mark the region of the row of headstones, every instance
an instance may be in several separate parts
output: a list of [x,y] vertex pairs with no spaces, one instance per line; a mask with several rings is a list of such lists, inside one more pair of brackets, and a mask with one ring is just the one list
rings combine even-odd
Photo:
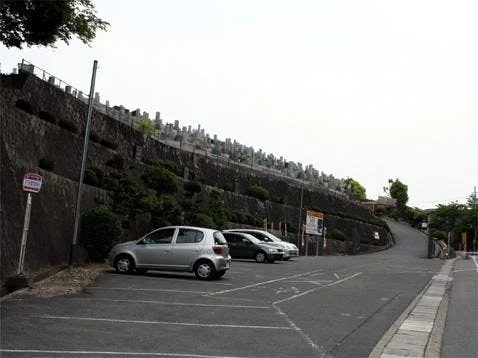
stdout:
[[[215,134],[214,141],[216,148],[220,143],[231,149],[231,143],[234,151],[245,152],[253,151],[251,159],[254,164],[276,168],[281,172],[287,176],[294,177],[301,173],[306,175],[309,179],[320,183],[327,187],[329,182],[339,185],[343,184],[343,180],[339,179],[335,179],[332,175],[326,175],[322,172],[320,176],[318,171],[308,166],[305,173],[301,165],[289,165],[294,163],[289,163],[288,167],[281,166],[281,160],[276,158],[272,155],[268,156],[261,151],[255,153],[253,149],[239,144],[235,140],[233,144],[230,139],[225,142],[219,141]],[[209,137],[202,128],[191,132],[191,126],[179,130],[179,121],[175,121],[174,125],[170,124],[163,125],[160,112],[156,112],[155,123],[159,130],[156,134],[158,140],[161,132],[170,140],[174,139],[180,133],[182,140],[195,145],[202,145],[204,150],[208,150],[209,144]],[[95,92],[93,104],[97,110],[125,123],[129,124],[141,119],[149,119],[149,114],[146,112],[141,113],[139,108],[132,112],[128,110],[123,106],[117,106],[111,107],[108,99],[103,105],[101,102],[99,92]],[[65,83],[65,92],[83,101],[87,100],[88,96],[83,97],[83,92]],[[34,74],[34,70],[35,66],[31,64],[18,64],[20,71],[25,71]],[[56,77],[49,75],[47,82],[54,86],[61,88],[61,79],[58,86]],[[18,71],[14,67],[13,74]]]

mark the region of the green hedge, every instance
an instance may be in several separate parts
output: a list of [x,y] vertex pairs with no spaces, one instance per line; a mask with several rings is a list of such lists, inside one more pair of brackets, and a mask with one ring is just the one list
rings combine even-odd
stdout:
[[61,119],[57,122],[58,126],[69,131],[73,133],[78,133],[78,128],[74,121],[69,120]]

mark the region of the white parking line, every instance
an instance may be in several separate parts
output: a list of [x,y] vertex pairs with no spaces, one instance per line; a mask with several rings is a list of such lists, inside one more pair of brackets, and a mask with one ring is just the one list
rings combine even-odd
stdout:
[[305,283],[320,284],[326,283],[333,282],[333,280],[290,280],[285,282],[296,283]]
[[138,291],[159,292],[164,292],[185,293],[191,293],[204,295],[205,294],[210,294],[210,292],[204,291],[195,291],[183,290],[161,289],[154,289],[126,287],[121,288],[115,287],[93,286],[86,288],[89,289],[110,290],[117,290]]
[[314,270],[314,271],[298,274],[291,276],[280,278],[278,279],[261,282],[254,284],[240,287],[228,290],[219,291],[214,293],[210,293],[209,296],[219,295],[222,294],[250,288],[272,283],[286,280],[307,275],[318,272],[318,270]]
[[94,298],[71,298],[71,300],[90,301],[102,301],[109,302],[130,303],[153,304],[163,305],[178,306],[204,307],[233,308],[259,309],[271,309],[271,306],[261,306],[239,305],[232,305],[210,304],[183,303],[175,302],[158,301],[150,300],[134,300],[116,299]]
[[478,264],[477,260],[474,256],[470,256],[475,264],[475,265],[477,268],[478,271]]
[[211,324],[199,323],[166,322],[164,321],[150,321],[128,320],[114,319],[100,318],[82,317],[60,316],[43,315],[39,317],[43,319],[64,320],[71,320],[84,321],[101,322],[124,323],[144,324],[157,325],[166,325],[206,327],[236,328],[257,329],[285,330],[291,330],[291,327],[269,326],[238,325]]
[[339,275],[336,273],[334,273],[334,276],[337,278],[335,279],[340,279]]
[[247,357],[229,356],[223,356],[225,355],[218,356],[212,355],[190,354],[170,353],[148,352],[124,352],[102,351],[79,351],[57,350],[37,350],[4,349],[0,349],[0,352],[11,353],[20,353],[43,354],[53,354],[62,356],[69,355],[93,355],[97,356],[100,355],[123,356],[135,356],[172,357],[181,357],[204,358],[245,358]]
[[291,296],[291,297],[280,300],[273,303],[273,305],[275,305],[292,300],[293,299],[306,295],[314,291],[322,289],[328,287],[333,286],[348,280],[352,279],[357,276],[363,273],[361,271],[350,276],[340,280],[331,283],[323,286],[317,287],[296,295]]
[[274,304],[273,305],[274,309],[276,310],[278,314],[284,318],[289,324],[293,330],[297,332],[300,336],[305,339],[305,340],[311,347],[313,349],[318,353],[320,357],[324,357],[326,353],[326,352],[323,347],[319,346],[320,345],[315,344],[311,337],[300,328],[288,317],[286,313],[282,311],[279,307]]

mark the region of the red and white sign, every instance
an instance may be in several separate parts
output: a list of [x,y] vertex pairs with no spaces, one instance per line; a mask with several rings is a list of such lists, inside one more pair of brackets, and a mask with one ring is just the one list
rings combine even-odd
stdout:
[[23,189],[24,191],[37,193],[40,191],[42,184],[42,178],[40,175],[33,173],[27,173],[24,175],[23,184]]

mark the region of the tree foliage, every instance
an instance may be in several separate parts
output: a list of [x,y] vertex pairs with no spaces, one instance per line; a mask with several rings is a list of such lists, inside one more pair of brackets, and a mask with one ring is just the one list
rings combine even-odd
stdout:
[[150,136],[154,134],[154,128],[155,130],[154,124],[152,121],[146,118],[141,118],[143,119],[138,120],[136,124],[136,129],[142,133],[143,134],[148,135]]
[[366,200],[366,189],[357,181],[352,178],[346,178],[345,183],[350,189],[354,198],[362,201]]
[[7,48],[16,47],[21,49],[23,45],[32,46],[53,46],[59,39],[68,44],[73,36],[78,37],[83,43],[88,44],[95,38],[97,30],[105,30],[110,24],[96,16],[96,10],[91,0],[64,0],[50,1],[28,0],[1,0],[0,25],[0,40]]
[[445,205],[438,205],[437,209],[431,214],[431,218],[430,227],[434,229],[441,230],[446,232],[451,231],[458,233],[465,232],[469,230],[471,231],[476,222],[476,214],[473,208],[466,205],[455,202]]
[[261,186],[259,185],[251,185],[248,189],[247,191],[248,195],[252,196],[263,201],[268,200],[270,197],[269,191]]
[[404,184],[398,179],[396,179],[391,183],[390,188],[390,196],[394,199],[396,200],[398,209],[399,208],[405,208],[409,198],[408,195],[408,186]]
[[94,261],[101,262],[106,256],[108,252],[114,244],[120,240],[122,232],[120,220],[108,207],[96,207],[82,215],[81,220],[81,229],[79,237],[79,242],[87,251],[90,259]]
[[145,172],[141,177],[147,187],[153,189],[159,194],[163,193],[166,194],[172,194],[177,192],[179,184],[178,185],[178,180],[175,174],[164,168],[160,167],[152,167]]

